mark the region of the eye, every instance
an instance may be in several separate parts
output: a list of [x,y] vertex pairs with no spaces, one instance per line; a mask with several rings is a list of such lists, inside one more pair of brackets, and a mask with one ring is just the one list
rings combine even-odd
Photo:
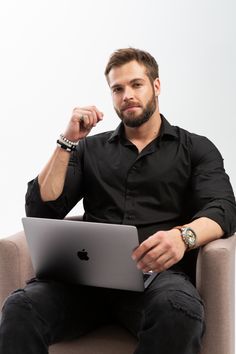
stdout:
[[139,88],[143,85],[140,83],[134,83],[133,86],[135,88]]
[[122,87],[116,87],[114,88],[113,88],[112,92],[115,93],[120,93],[122,91]]

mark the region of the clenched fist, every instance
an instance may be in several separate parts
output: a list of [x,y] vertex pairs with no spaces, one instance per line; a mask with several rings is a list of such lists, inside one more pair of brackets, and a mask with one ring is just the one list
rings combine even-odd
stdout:
[[72,115],[72,116],[66,129],[63,135],[69,140],[75,142],[76,142],[83,138],[87,136],[93,127],[95,127],[97,123],[103,119],[103,113],[98,110],[95,106],[88,106],[86,107],[78,107],[74,108]]

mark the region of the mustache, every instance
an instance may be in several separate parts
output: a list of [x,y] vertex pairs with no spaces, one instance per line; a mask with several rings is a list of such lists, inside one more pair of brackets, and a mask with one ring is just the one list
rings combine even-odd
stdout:
[[129,108],[137,107],[141,107],[142,106],[138,103],[132,102],[128,102],[130,103],[126,103],[121,106],[121,111],[123,111]]

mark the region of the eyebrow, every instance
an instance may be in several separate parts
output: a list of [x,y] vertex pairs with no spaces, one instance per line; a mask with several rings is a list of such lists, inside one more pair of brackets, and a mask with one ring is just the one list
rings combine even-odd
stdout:
[[[138,81],[146,81],[142,78],[134,78],[136,79],[132,79],[129,83],[130,84],[132,84]],[[124,86],[121,84],[117,84],[119,83],[115,84],[109,87],[112,89],[116,88],[117,87]]]

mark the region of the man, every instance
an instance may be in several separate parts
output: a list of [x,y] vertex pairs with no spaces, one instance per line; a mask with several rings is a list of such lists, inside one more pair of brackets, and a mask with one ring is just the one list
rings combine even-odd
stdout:
[[103,119],[103,113],[95,106],[75,108],[66,130],[57,141],[58,145],[47,165],[35,180],[29,183],[26,199],[26,211],[28,216],[63,218],[82,197],[84,202],[84,220],[89,221],[137,225],[141,245],[131,254],[138,267],[144,271],[155,271],[159,274],[147,290],[143,293],[60,284],[49,280],[31,279],[25,288],[17,290],[6,301],[3,309],[0,330],[0,352],[6,354],[47,354],[49,345],[66,337],[78,337],[102,323],[116,320],[122,324],[139,339],[135,354],[196,354],[200,352],[201,340],[204,330],[204,313],[202,301],[194,285],[195,261],[198,247],[223,236],[227,237],[235,231],[236,211],[234,195],[228,178],[224,171],[222,157],[216,148],[207,138],[192,134],[178,127],[171,126],[159,111],[158,97],[161,92],[157,62],[149,53],[131,48],[119,50],[112,54],[105,71],[115,110],[121,120],[119,127],[114,131],[87,137],[92,128]]

